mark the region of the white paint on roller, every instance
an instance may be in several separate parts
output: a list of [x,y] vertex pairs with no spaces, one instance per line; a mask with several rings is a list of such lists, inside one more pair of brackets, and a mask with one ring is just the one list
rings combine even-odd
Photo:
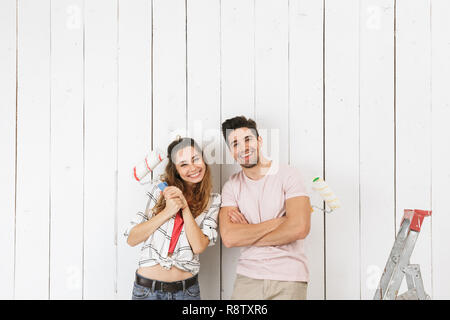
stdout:
[[318,192],[332,211],[341,207],[341,203],[340,201],[328,185],[322,178],[318,177],[313,180],[313,189]]
[[163,161],[165,157],[164,157],[162,152],[160,150],[156,149],[156,150],[151,151],[139,164],[135,166],[134,171],[134,178],[142,184],[146,184],[150,181],[145,181],[141,180],[144,179],[149,173],[153,171],[155,167]]

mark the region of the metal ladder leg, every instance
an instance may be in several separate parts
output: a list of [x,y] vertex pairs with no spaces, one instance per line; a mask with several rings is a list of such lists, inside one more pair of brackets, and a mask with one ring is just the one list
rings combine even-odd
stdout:
[[[420,266],[417,264],[410,264],[410,258],[419,234],[424,217],[431,216],[431,211],[413,209],[405,209],[403,218],[399,232],[395,241],[385,268],[374,296],[374,300],[389,300],[416,299],[423,300],[431,298],[425,292],[423,282],[420,271]],[[407,292],[399,296],[398,292],[404,276],[406,280],[408,288]]]
[[[410,290],[411,290],[415,288],[413,275],[409,272],[406,272],[405,275],[407,286],[409,291]],[[408,265],[411,266],[411,264]]]
[[385,296],[383,299],[389,300],[393,300],[397,297],[400,286],[405,274],[404,270],[408,266],[411,255],[416,241],[418,236],[418,233],[414,231],[410,231],[407,237],[404,248],[400,256],[400,259],[394,271]]
[[381,300],[385,297],[388,287],[391,282],[392,276],[399,262],[401,253],[403,251],[408,233],[409,231],[410,221],[406,219],[402,223],[400,229],[398,233],[383,273],[376,291],[374,297],[375,300]]

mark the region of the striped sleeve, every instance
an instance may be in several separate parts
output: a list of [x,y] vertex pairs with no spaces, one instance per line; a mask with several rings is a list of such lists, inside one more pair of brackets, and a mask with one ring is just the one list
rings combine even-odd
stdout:
[[160,192],[158,185],[159,181],[153,181],[149,189],[146,193],[147,197],[147,201],[146,206],[144,211],[138,211],[134,217],[130,222],[124,232],[124,237],[127,239],[132,228],[137,225],[144,222],[148,221],[151,217],[149,214],[152,208],[156,205]]
[[217,228],[217,221],[221,203],[221,198],[220,194],[212,194],[211,199],[211,205],[202,222],[200,227],[203,233],[208,237],[210,241],[208,246],[212,246],[216,243],[218,235]]

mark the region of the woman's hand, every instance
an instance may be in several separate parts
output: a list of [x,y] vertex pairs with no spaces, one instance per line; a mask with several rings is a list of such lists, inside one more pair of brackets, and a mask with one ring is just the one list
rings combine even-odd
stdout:
[[188,205],[188,204],[181,190],[178,188],[174,186],[169,186],[164,189],[163,194],[167,202],[168,199],[174,199],[178,198],[181,202],[182,205],[181,210],[184,210]]
[[164,210],[166,211],[169,217],[171,217],[175,215],[182,209],[183,205],[182,201],[177,197],[173,197],[175,198],[170,198],[166,199],[166,206]]

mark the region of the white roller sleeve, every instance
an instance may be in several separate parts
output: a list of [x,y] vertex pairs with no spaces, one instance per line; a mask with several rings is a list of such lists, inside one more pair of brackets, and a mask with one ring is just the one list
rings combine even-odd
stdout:
[[314,190],[319,192],[319,193],[326,203],[331,210],[334,210],[341,207],[341,204],[339,200],[333,192],[328,185],[322,178],[318,177],[313,180],[313,188]]
[[155,169],[155,167],[163,161],[164,157],[162,152],[158,150],[153,150],[146,156],[144,160],[142,160],[139,164],[134,167],[134,176],[136,180],[142,183],[142,179]]

